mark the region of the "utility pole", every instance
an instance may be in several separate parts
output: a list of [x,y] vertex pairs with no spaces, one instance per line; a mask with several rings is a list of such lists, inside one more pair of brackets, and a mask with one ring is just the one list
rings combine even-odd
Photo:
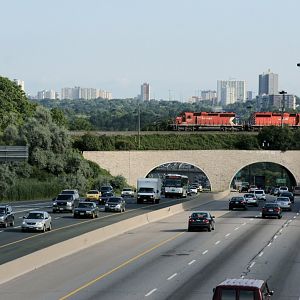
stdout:
[[285,107],[285,94],[287,94],[287,92],[283,90],[278,93],[282,95],[281,111],[281,127],[282,129],[284,124],[283,120]]
[[140,112],[140,100],[138,100],[138,148],[140,151],[140,127],[141,123]]

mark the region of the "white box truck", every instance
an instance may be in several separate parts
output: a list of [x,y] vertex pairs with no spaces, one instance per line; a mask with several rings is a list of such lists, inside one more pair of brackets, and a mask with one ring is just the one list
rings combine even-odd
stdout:
[[159,203],[161,194],[161,179],[159,178],[139,178],[137,181],[137,204],[144,203],[144,202]]

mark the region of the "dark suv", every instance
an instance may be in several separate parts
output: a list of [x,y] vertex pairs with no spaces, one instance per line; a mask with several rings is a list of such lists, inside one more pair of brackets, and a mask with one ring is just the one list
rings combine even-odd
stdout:
[[0,205],[0,225],[6,228],[9,225],[13,227],[14,225],[14,215],[12,209],[12,207],[8,205]]
[[247,209],[246,203],[247,205],[245,198],[243,197],[237,196],[239,197],[232,197],[229,202],[229,210],[232,210],[236,208],[241,208],[245,210]]

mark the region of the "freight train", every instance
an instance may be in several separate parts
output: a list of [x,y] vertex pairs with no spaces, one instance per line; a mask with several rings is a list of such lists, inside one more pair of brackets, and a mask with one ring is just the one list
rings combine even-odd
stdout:
[[217,130],[224,131],[228,130],[233,131],[251,131],[258,130],[264,127],[273,126],[282,126],[280,125],[288,126],[292,128],[300,128],[300,113],[288,113],[266,112],[255,112],[251,114],[250,119],[246,122],[239,122],[237,118],[236,113],[232,112],[184,112],[177,116],[174,122],[171,126],[173,130]]

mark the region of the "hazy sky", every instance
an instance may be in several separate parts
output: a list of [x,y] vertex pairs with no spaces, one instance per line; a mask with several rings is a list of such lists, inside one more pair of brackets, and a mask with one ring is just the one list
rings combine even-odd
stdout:
[[35,95],[38,90],[53,89],[59,91],[63,87],[71,87],[75,86],[101,88],[112,92],[115,98],[135,97],[140,91],[140,85],[144,82],[150,82],[152,97],[168,99],[170,92],[172,99],[185,99],[203,89],[216,89],[218,79],[235,79],[248,81],[248,90],[258,91],[258,75],[270,69],[279,75],[279,88],[300,96],[300,68],[295,67],[300,60],[300,0],[100,0],[0,0],[1,6],[0,31],[0,75],[24,80],[26,92]]

